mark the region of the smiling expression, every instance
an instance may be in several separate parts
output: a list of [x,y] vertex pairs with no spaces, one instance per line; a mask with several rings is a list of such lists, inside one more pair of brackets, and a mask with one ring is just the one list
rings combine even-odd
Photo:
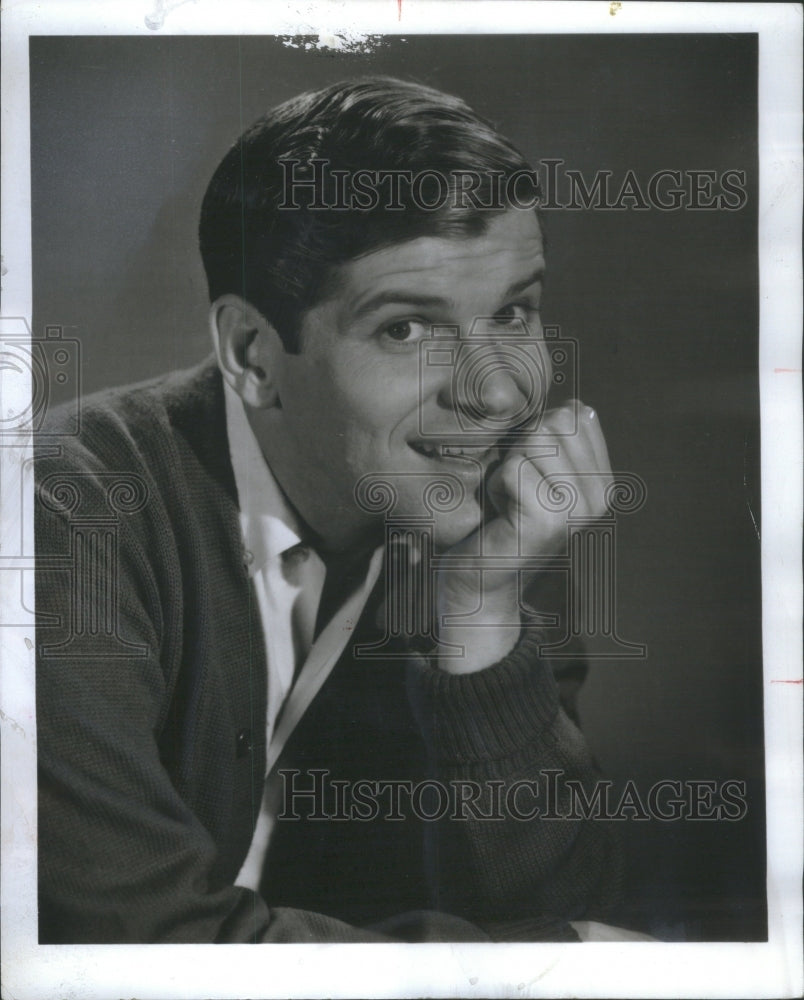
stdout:
[[[299,354],[282,353],[276,374],[279,404],[258,434],[267,461],[294,506],[326,543],[336,548],[358,544],[372,534],[377,521],[356,502],[355,486],[371,473],[391,482],[398,494],[394,517],[413,517],[427,512],[423,490],[440,478],[459,484],[465,499],[452,511],[436,518],[436,544],[450,546],[477,528],[483,515],[483,481],[490,465],[499,459],[505,433],[541,408],[549,381],[549,362],[541,336],[539,310],[544,258],[540,228],[534,212],[508,210],[492,217],[484,234],[468,237],[422,237],[369,253],[338,268],[328,296],[303,315]],[[445,328],[459,329],[461,340],[432,338]],[[456,365],[474,373],[471,383],[456,377]],[[423,363],[424,357],[439,357],[439,363]]]

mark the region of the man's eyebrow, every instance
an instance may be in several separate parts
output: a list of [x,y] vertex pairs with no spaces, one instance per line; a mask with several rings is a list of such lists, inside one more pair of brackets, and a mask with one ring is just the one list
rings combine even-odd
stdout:
[[545,270],[544,265],[540,265],[528,277],[516,282],[509,287],[502,298],[505,302],[520,293],[533,284],[544,280],[544,276]]
[[445,309],[454,308],[454,302],[450,299],[434,295],[428,295],[408,289],[387,289],[372,295],[356,308],[353,314],[353,318],[358,319],[388,304],[401,304],[419,307]]
[[[371,295],[354,310],[353,318],[358,319],[389,304],[410,305],[416,307],[446,310],[454,309],[456,303],[451,299],[436,295],[427,295],[409,288],[396,289],[390,288]],[[531,285],[543,279],[545,268],[541,263],[532,273],[525,278],[512,284],[502,297],[503,301],[507,301]]]

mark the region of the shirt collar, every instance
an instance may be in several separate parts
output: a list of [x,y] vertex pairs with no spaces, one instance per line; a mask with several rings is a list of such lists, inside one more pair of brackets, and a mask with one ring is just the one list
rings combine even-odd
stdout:
[[235,391],[224,381],[226,421],[230,455],[239,504],[241,529],[245,548],[247,569],[250,577],[265,568],[269,561],[302,542],[302,530],[300,521],[282,492],[263,455],[246,415],[243,402]]

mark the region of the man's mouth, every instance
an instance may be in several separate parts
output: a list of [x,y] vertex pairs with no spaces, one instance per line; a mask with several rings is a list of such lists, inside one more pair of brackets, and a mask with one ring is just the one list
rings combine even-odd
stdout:
[[407,442],[409,447],[417,453],[428,459],[436,461],[460,462],[466,464],[472,461],[485,464],[487,460],[497,454],[498,450],[497,443],[451,443],[447,441],[441,441],[414,439]]

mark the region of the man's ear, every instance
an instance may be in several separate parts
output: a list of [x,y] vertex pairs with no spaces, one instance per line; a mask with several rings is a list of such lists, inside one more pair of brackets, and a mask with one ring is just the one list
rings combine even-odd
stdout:
[[227,294],[217,299],[210,308],[210,327],[222,374],[226,381],[250,407],[267,408],[280,405],[278,386],[279,367],[284,349],[276,329],[254,306],[238,296]]

